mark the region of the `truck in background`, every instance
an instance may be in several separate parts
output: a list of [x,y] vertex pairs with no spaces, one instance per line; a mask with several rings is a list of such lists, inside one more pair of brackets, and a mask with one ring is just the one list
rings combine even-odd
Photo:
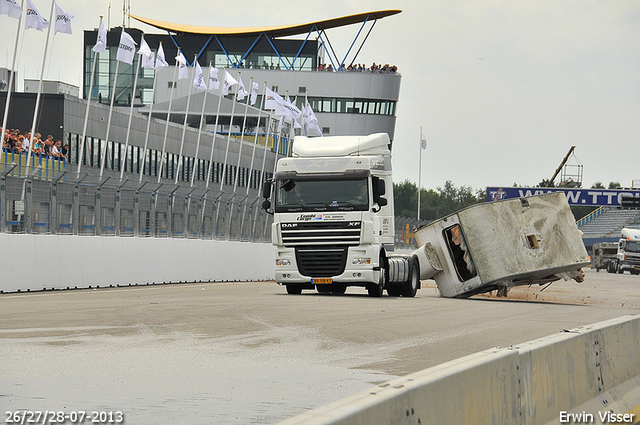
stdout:
[[598,243],[594,243],[592,247],[591,264],[592,268],[598,272],[602,269],[612,272],[613,269],[617,260],[618,243],[614,242],[602,242]]
[[628,270],[631,274],[640,275],[640,230],[638,229],[622,228],[621,233],[622,237],[617,244],[617,252],[615,261],[609,261],[610,266],[607,270],[612,273],[623,273]]

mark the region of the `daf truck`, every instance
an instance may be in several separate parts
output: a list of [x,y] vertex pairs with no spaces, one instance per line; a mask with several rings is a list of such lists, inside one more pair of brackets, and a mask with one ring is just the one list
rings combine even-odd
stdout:
[[393,188],[390,139],[385,132],[366,136],[343,136],[310,138],[299,136],[294,139],[291,156],[278,160],[274,177],[263,185],[263,208],[274,215],[272,242],[276,246],[275,281],[284,286],[289,294],[299,294],[306,289],[314,289],[322,293],[343,294],[348,286],[363,286],[371,297],[380,297],[385,289],[389,295],[414,297],[420,286],[418,258],[415,254],[393,255],[394,241],[394,225]]

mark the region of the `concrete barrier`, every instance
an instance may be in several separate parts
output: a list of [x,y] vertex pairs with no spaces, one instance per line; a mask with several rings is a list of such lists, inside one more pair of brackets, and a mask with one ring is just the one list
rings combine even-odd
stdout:
[[635,314],[567,331],[512,347],[491,349],[390,381],[363,392],[284,421],[281,425],[337,424],[352,425],[397,424],[501,424],[535,425],[566,423],[619,423],[629,419],[628,423],[640,423],[640,316]]
[[274,280],[274,246],[268,244],[210,240],[169,238],[141,238],[55,235],[21,235],[0,233],[0,251],[5,260],[0,268],[0,292],[7,292],[50,289],[101,287],[107,286],[209,281],[243,281]]

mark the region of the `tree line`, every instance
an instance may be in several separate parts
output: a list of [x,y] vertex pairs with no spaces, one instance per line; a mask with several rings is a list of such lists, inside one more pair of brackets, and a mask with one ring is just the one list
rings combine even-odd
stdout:
[[[474,190],[469,186],[456,187],[452,181],[447,180],[443,187],[437,187],[436,190],[423,188],[420,193],[420,219],[430,221],[440,218],[472,205],[486,202],[486,189]],[[395,215],[399,217],[417,218],[418,192],[417,185],[407,179],[400,183],[394,183],[394,205]],[[593,206],[570,206],[577,221],[599,207]],[[549,180],[543,180],[533,187],[555,187],[555,185],[549,185]],[[608,189],[617,189],[621,187],[620,182],[609,182]],[[602,189],[606,188],[601,182],[596,182],[590,187]],[[512,187],[522,187],[515,183]]]

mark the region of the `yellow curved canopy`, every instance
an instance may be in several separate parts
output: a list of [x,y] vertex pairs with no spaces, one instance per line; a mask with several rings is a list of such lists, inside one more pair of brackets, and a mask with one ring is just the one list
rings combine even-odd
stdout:
[[309,23],[279,26],[250,27],[240,28],[214,27],[179,24],[165,22],[133,15],[128,15],[141,22],[155,27],[160,29],[178,33],[184,33],[210,35],[241,36],[252,35],[264,33],[269,37],[280,37],[303,34],[309,33],[315,26],[320,30],[324,30],[364,22],[367,20],[374,20],[397,14],[402,10],[383,10],[352,15]]

